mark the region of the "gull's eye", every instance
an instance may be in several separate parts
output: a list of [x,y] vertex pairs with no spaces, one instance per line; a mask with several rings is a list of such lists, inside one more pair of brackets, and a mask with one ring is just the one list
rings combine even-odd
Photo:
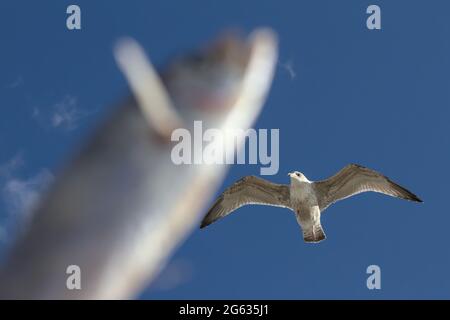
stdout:
[[297,176],[300,177],[300,173],[296,173]]

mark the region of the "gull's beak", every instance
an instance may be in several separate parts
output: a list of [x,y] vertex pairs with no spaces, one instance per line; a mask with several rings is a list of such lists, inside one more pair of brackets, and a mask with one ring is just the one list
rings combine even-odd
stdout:
[[289,178],[290,177],[292,173],[288,173]]

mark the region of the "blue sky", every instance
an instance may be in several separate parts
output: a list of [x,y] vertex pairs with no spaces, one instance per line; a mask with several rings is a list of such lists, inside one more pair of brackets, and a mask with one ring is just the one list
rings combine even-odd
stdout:
[[[33,199],[68,155],[129,90],[113,59],[112,48],[115,40],[124,35],[132,35],[144,46],[154,63],[161,65],[175,54],[197,47],[227,28],[238,28],[247,32],[258,26],[270,26],[280,35],[280,61],[269,97],[255,128],[280,128],[280,174],[264,178],[281,183],[288,183],[287,171],[299,170],[312,180],[324,179],[349,163],[357,163],[380,171],[414,192],[426,202],[420,205],[376,194],[364,194],[336,204],[327,210],[321,218],[328,239],[317,245],[305,244],[294,216],[287,210],[262,206],[245,207],[204,230],[196,230],[176,252],[167,269],[140,297],[154,299],[246,298],[263,299],[354,298],[450,298],[450,257],[448,252],[450,216],[446,205],[448,186],[450,93],[450,30],[448,1],[435,1],[431,4],[420,1],[185,1],[6,1],[0,2],[0,32],[2,43],[0,54],[0,181],[1,185],[0,238],[6,226],[16,219],[15,212]],[[75,3],[82,9],[82,31],[68,31],[65,26],[66,6]],[[259,165],[234,165],[219,191],[243,176],[259,173]],[[370,31],[366,28],[366,7],[371,4],[380,5],[382,14],[382,30]],[[382,289],[369,291],[366,287],[366,267],[372,264],[380,265],[382,274]],[[293,66],[295,77],[286,69],[286,64]]]

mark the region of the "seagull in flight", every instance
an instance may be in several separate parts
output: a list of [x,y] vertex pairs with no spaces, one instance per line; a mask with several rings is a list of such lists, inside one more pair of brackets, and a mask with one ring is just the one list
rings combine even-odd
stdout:
[[371,169],[355,164],[350,164],[328,179],[320,181],[309,181],[303,173],[297,171],[287,174],[290,178],[290,185],[278,184],[253,176],[247,176],[241,179],[225,190],[215,202],[202,221],[200,228],[205,227],[245,205],[254,204],[275,206],[287,208],[293,211],[303,232],[303,237],[305,242],[317,243],[325,239],[326,237],[321,225],[321,213],[333,203],[360,193],[372,191],[416,202],[423,202],[416,195],[392,181],[387,177]]

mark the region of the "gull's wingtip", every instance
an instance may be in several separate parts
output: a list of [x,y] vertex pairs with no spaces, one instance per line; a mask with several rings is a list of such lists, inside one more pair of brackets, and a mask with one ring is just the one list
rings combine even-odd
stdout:
[[212,223],[207,222],[204,220],[203,220],[200,225],[199,229],[203,229]]
[[418,196],[413,193],[402,187],[402,188],[406,193],[406,195],[402,196],[407,200],[408,200],[416,202],[423,203],[423,200],[418,197]]

